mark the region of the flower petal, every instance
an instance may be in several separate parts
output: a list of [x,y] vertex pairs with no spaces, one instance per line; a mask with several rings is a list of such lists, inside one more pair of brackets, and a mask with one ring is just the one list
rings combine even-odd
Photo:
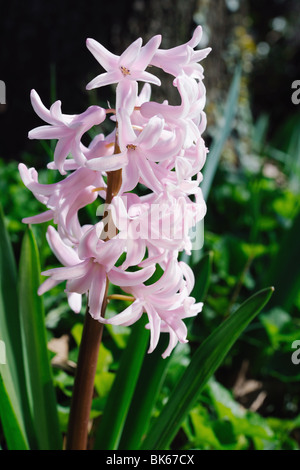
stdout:
[[119,66],[123,66],[129,69],[131,66],[136,60],[140,52],[140,51],[142,44],[142,38],[139,38],[129,45],[127,49],[123,52],[119,58],[118,62]]
[[23,218],[22,221],[23,223],[28,224],[34,224],[43,223],[52,220],[54,216],[54,212],[52,210],[48,210],[44,212],[31,217]]
[[101,265],[99,267],[94,273],[94,274],[91,286],[89,290],[88,303],[89,301],[89,312],[94,319],[98,319],[101,318],[101,314],[102,306],[103,301],[106,290],[106,274],[104,269]]
[[65,266],[72,266],[80,263],[80,260],[74,249],[66,245],[62,240],[58,233],[53,226],[49,226],[47,230],[46,238],[51,249],[55,255],[58,260]]
[[75,292],[69,292],[71,293],[67,293],[68,303],[72,311],[74,311],[74,313],[80,313],[82,305],[82,295]]
[[103,86],[113,84],[119,82],[123,77],[123,76],[120,70],[113,70],[113,71],[101,74],[96,77],[92,80],[86,85],[86,89],[89,90]]
[[154,54],[158,48],[160,44],[162,39],[161,35],[157,35],[153,37],[141,48],[141,50],[138,59],[135,63],[135,67],[137,67],[137,65],[140,70],[143,70],[149,65]]
[[87,271],[90,260],[86,260],[74,266],[72,266],[55,268],[42,272],[41,274],[45,276],[51,276],[53,280],[62,281],[69,279],[74,279],[83,276],[86,272]]
[[145,305],[145,309],[147,313],[149,320],[149,326],[151,334],[150,339],[150,346],[148,350],[148,353],[152,353],[153,351],[156,347],[158,343],[160,335],[160,330],[161,320],[158,314],[151,304],[146,303]]
[[122,271],[121,269],[115,267],[110,270],[108,274],[109,280],[114,284],[120,286],[133,286],[139,284],[141,284],[147,280],[152,276],[155,271],[155,267],[154,265],[141,269],[135,272]]
[[128,159],[127,154],[128,152],[127,149],[122,152],[108,156],[103,156],[96,158],[91,159],[86,162],[85,165],[89,169],[103,172],[110,171],[114,171],[123,168],[128,163]]
[[117,64],[119,57],[108,50],[101,44],[95,40],[90,38],[89,37],[86,41],[86,45],[88,49],[93,55],[95,58],[102,66],[105,70],[109,70],[115,67]]
[[99,320],[105,323],[115,325],[129,326],[139,320],[143,313],[143,307],[142,303],[138,300],[136,300],[124,310],[120,313],[108,319]]

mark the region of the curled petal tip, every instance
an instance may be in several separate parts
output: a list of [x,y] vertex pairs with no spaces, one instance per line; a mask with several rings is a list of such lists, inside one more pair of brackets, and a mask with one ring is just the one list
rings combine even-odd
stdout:
[[153,37],[153,42],[154,40],[157,44],[157,46],[159,46],[162,40],[162,35],[159,34]]
[[35,89],[31,89],[30,93],[30,97],[33,98],[37,97],[39,96],[36,90]]

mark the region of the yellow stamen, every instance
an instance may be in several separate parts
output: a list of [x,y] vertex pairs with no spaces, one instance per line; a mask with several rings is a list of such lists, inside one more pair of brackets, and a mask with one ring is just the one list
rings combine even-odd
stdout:
[[102,190],[106,191],[107,188],[103,187],[99,187],[92,189],[92,192],[102,191]]
[[129,144],[125,147],[129,150],[135,150],[136,149],[136,145],[132,144]]
[[123,75],[124,76],[130,75],[130,70],[123,66],[120,67],[120,68]]
[[113,142],[105,144],[105,147],[108,148],[113,147],[115,144],[116,143]]
[[132,125],[132,128],[136,130],[141,131],[143,130],[143,127],[141,126],[136,125]]
[[114,294],[107,296],[107,299],[110,300],[117,300],[128,301],[132,301],[132,302],[136,300],[133,296],[124,295],[120,294]]

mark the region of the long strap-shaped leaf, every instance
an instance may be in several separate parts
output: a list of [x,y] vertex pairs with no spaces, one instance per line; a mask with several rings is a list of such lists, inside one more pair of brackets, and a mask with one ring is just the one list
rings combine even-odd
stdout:
[[241,67],[237,66],[230,88],[224,113],[223,127],[219,129],[218,134],[214,138],[209,153],[208,157],[203,169],[203,180],[201,184],[201,188],[203,193],[204,199],[207,200],[218,165],[221,154],[225,143],[231,131],[234,117],[236,112],[239,93],[241,76]]
[[6,439],[6,444],[9,450],[28,450],[28,444],[25,436],[24,435],[17,416],[11,401],[10,397],[7,392],[7,391],[2,377],[0,373],[0,400],[1,416],[1,420],[5,435]]
[[[23,436],[27,447],[34,448],[36,445],[34,431],[29,409],[25,378],[20,323],[20,318],[18,306],[17,275],[16,265],[13,251],[5,224],[2,208],[0,206],[0,339],[5,346],[5,363],[0,365],[0,374],[2,378],[3,384],[0,391],[0,417],[7,446],[11,450],[19,450],[14,446],[18,444],[15,434],[16,428],[9,426],[10,407],[13,411],[15,423],[18,423],[19,429],[18,435]],[[6,394],[9,398],[10,406],[4,406],[6,399]]]
[[118,448],[124,450],[137,450],[141,444],[143,437],[147,432],[154,406],[168,368],[170,357],[164,359],[160,356],[168,346],[168,338],[163,337],[157,348],[150,354],[145,356],[135,391],[133,396],[120,443]]
[[260,291],[251,297],[240,306],[238,310],[224,321],[207,339],[197,350],[177,386],[174,390],[161,414],[154,423],[148,435],[144,441],[140,449],[155,450],[159,449],[163,450],[167,449],[178,431],[185,417],[197,399],[199,393],[208,380],[220,365],[231,347],[245,328],[251,321],[263,308],[271,297],[274,289],[271,287]]
[[125,351],[123,352],[118,371],[108,398],[100,424],[96,434],[94,448],[98,450],[112,450],[117,449],[135,388],[147,346],[149,341],[149,331],[145,329],[145,315],[133,327]]
[[[300,210],[299,210],[291,226],[281,241],[278,253],[274,258],[269,270],[267,282],[274,284],[276,291],[271,301],[272,306],[280,306],[287,311],[291,310],[295,301],[300,285],[300,273],[299,269],[300,249],[299,239],[300,227]],[[281,289],[276,289],[278,285]]]
[[43,302],[41,297],[36,293],[40,284],[40,265],[38,251],[32,230],[28,229],[24,236],[21,249],[19,276],[20,309],[26,377],[31,412],[35,427],[37,436],[39,449],[44,450],[53,450],[62,448],[62,440],[59,428],[55,393],[53,383],[47,343]]

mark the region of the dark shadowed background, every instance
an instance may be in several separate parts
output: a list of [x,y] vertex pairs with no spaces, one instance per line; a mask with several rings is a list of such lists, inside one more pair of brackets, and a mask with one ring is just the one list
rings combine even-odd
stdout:
[[[6,83],[7,105],[0,105],[0,157],[7,159],[13,158],[19,160],[22,153],[32,150],[35,144],[27,141],[27,132],[38,123],[30,104],[29,95],[31,89],[35,87],[47,106],[55,99],[61,99],[65,113],[81,113],[91,101],[91,93],[85,92],[85,84],[94,76],[100,72],[101,68],[86,48],[85,41],[88,36],[95,39],[119,55],[136,37],[142,36],[145,41],[155,34],[163,34],[163,48],[172,47],[188,40],[195,26],[200,22],[204,29],[203,46],[210,45],[214,50],[205,62],[206,83],[209,98],[214,102],[222,98],[227,89],[232,70],[232,62],[237,62],[243,53],[255,56],[247,73],[250,80],[250,95],[253,112],[257,115],[263,111],[272,110],[272,132],[284,116],[295,111],[290,99],[292,81],[297,78],[299,59],[299,22],[300,4],[295,0],[271,0],[267,2],[239,0],[109,0],[91,0],[79,2],[68,0],[57,0],[47,1],[31,0],[6,2],[1,0],[0,40],[1,45],[0,60],[0,79]],[[99,100],[106,98],[107,89],[96,92]],[[162,93],[171,99],[170,91],[162,89]],[[254,45],[247,46],[248,34]],[[248,46],[256,49],[247,51]]]

